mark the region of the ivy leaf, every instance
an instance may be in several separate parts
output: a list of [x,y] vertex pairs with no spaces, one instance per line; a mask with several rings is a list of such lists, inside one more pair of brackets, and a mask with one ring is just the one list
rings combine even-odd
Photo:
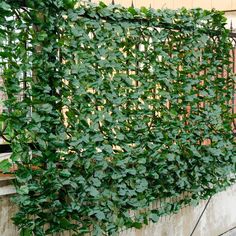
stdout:
[[99,195],[99,191],[94,187],[92,185],[89,189],[88,187],[88,192],[89,192],[91,196],[96,197]]
[[142,223],[138,222],[134,222],[132,225],[133,227],[137,229],[141,229],[142,227]]
[[29,189],[27,185],[24,185],[20,187],[17,191],[18,194],[23,194],[21,195],[28,194],[29,193]]
[[71,223],[68,219],[64,218],[63,218],[61,219],[60,220],[60,224],[63,229],[70,229],[71,227]]
[[10,169],[12,166],[12,165],[9,160],[5,160],[7,159],[0,161],[0,170],[5,173],[10,171]]
[[20,232],[20,236],[33,236],[32,230],[28,229],[22,229]]
[[149,217],[155,224],[159,219],[159,215],[156,213],[151,213],[149,216]]
[[104,220],[106,218],[105,214],[101,211],[97,211],[95,215],[96,216],[98,220]]
[[60,175],[67,178],[71,176],[71,172],[67,169],[63,169],[65,170],[60,171]]
[[4,1],[3,0],[0,4],[0,8],[1,8],[6,11],[10,10],[11,8],[11,6]]

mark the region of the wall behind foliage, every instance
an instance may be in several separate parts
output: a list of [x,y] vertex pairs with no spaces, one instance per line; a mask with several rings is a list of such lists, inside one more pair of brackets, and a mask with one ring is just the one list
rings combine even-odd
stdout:
[[[209,9],[214,8],[220,10],[229,10],[236,9],[236,1],[234,0],[223,0],[225,1],[219,0],[133,0],[134,6],[137,7],[145,6],[148,7],[151,5],[154,8],[168,8],[175,9],[183,7],[189,8],[193,8],[200,7],[205,9]],[[132,0],[115,0],[115,3],[118,3],[124,6],[129,6],[132,4]],[[111,3],[112,0],[104,0],[105,3]],[[99,0],[92,0],[92,2],[99,2]]]

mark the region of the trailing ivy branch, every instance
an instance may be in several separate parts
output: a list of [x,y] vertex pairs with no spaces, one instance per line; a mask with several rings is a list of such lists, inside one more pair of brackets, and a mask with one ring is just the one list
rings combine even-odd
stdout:
[[[222,12],[198,9],[164,10],[125,8],[121,6],[57,0],[36,0],[18,1],[6,0],[0,2],[0,61],[4,83],[4,90],[8,96],[5,105],[10,112],[5,112],[0,118],[10,126],[4,131],[11,142],[12,151],[11,162],[17,165],[15,185],[17,189],[15,200],[20,209],[12,219],[21,231],[21,235],[48,235],[69,230],[76,235],[91,233],[96,236],[116,234],[121,229],[134,227],[139,228],[151,221],[156,222],[163,215],[175,213],[182,207],[189,204],[196,204],[201,200],[213,195],[235,182],[235,143],[231,126],[234,118],[231,113],[232,108],[229,102],[233,93],[234,79],[231,71],[229,30],[225,29],[226,20]],[[151,210],[147,209],[156,199],[162,203],[159,208]],[[3,166],[5,170],[11,165],[4,162]]]

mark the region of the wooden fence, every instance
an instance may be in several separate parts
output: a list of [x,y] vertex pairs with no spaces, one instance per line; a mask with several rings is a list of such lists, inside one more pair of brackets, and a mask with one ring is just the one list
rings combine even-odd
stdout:
[[[113,3],[120,4],[127,7],[133,5],[136,7],[141,7],[143,6],[148,7],[150,6],[157,9],[158,8],[166,8],[175,9],[184,7],[189,8],[196,8],[198,7],[206,9],[211,9],[213,8],[221,10],[229,10],[236,9],[236,1],[232,0],[226,0],[222,1],[218,0],[105,0],[103,1],[107,4]],[[93,2],[97,3],[101,0],[90,0]]]

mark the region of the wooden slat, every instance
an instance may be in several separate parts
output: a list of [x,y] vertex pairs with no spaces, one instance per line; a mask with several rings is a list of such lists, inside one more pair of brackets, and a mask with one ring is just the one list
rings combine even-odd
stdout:
[[174,0],[162,0],[156,1],[158,0],[152,0],[151,3],[152,7],[157,9],[164,8],[170,8],[170,9],[174,8]]
[[194,0],[193,3],[193,8],[199,7],[202,8],[207,9],[211,9],[212,2],[209,0]]
[[187,0],[189,1],[183,0],[175,1],[177,0],[175,0],[173,6],[174,9],[178,9],[184,7],[189,9],[193,8],[193,0]]
[[149,7],[152,2],[151,0],[134,0],[133,3],[134,1],[134,6],[138,8],[145,6],[143,7]]
[[212,0],[212,8],[218,9],[221,10],[226,10],[233,9],[232,6],[232,2],[235,2],[235,0],[231,1],[233,0],[222,0],[224,1],[220,0]]
[[126,7],[130,7],[131,6],[131,2],[133,1],[129,0],[115,0],[115,3],[118,4],[119,4]]
[[0,196],[4,196],[14,194],[16,193],[16,190],[14,186],[12,185],[6,185],[8,186],[0,187]]

